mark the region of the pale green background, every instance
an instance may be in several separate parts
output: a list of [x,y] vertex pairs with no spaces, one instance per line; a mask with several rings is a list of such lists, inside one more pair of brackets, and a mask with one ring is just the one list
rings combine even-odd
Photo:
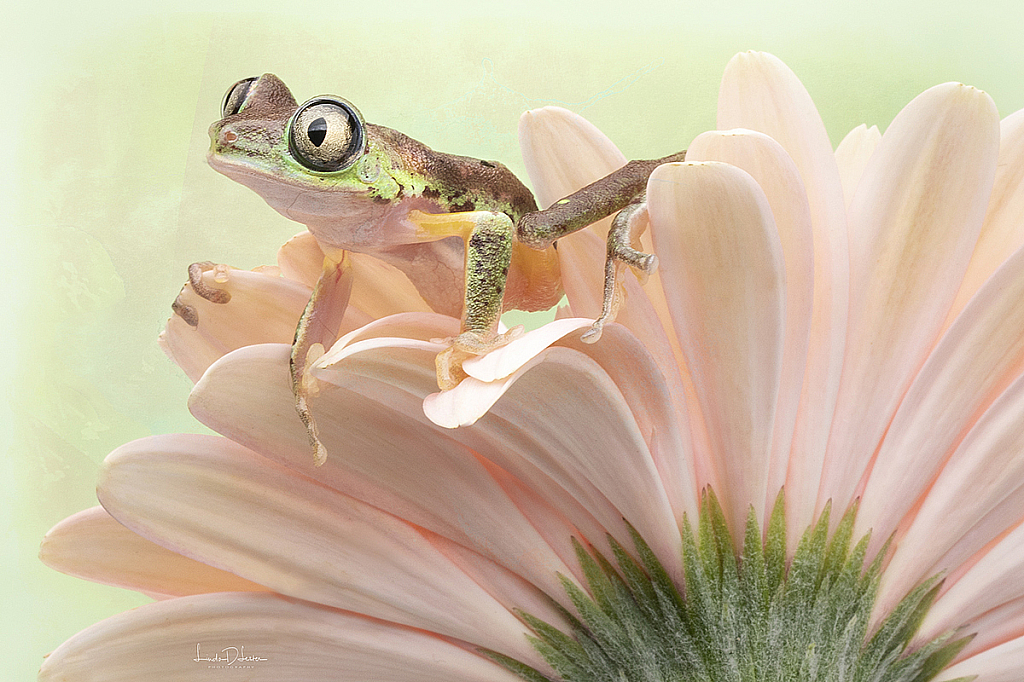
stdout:
[[861,121],[884,127],[908,99],[935,83],[959,79],[990,92],[1004,115],[1024,106],[1023,12],[1019,0],[949,4],[879,0],[859,3],[801,2],[526,2],[502,12],[476,8],[477,2],[282,2],[176,2],[145,11],[142,2],[81,4],[45,0],[4,6],[2,169],[3,304],[0,308],[4,400],[0,425],[3,546],[1,583],[0,675],[31,680],[43,654],[88,624],[146,601],[144,597],[59,575],[40,565],[35,554],[44,531],[67,515],[94,504],[95,469],[110,450],[131,439],[155,433],[201,430],[184,409],[190,384],[160,353],[155,342],[190,262],[209,259],[247,268],[272,261],[277,246],[298,229],[246,190],[209,170],[203,162],[207,125],[216,118],[223,91],[236,79],[273,70],[289,84],[300,101],[323,92],[343,95],[358,105],[367,119],[396,127],[442,150],[502,160],[521,173],[515,130],[522,110],[555,102],[582,113],[618,142],[627,156],[649,158],[680,150],[700,131],[714,127],[715,95],[722,70],[732,53],[750,48],[773,51],[797,72],[817,102],[834,143]]

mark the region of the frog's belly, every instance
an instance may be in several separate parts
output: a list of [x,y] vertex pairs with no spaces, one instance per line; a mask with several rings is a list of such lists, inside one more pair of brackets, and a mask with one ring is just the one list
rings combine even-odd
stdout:
[[449,237],[438,241],[402,245],[373,253],[376,257],[398,268],[407,276],[430,307],[440,313],[461,318],[464,300],[465,261],[464,242],[460,237]]

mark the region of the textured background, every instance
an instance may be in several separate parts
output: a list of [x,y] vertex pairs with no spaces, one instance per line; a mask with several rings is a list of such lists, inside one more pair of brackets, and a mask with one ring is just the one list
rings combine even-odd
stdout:
[[884,127],[907,101],[932,84],[957,79],[990,92],[1004,116],[1024,106],[1024,51],[1018,38],[1024,15],[1019,1],[946,3],[870,0],[859,2],[576,2],[529,0],[501,15],[462,1],[365,3],[165,2],[145,11],[140,3],[35,1],[6,5],[1,82],[5,97],[0,193],[3,303],[0,307],[3,401],[0,405],[0,522],[4,538],[0,555],[0,676],[32,680],[43,655],[86,625],[147,600],[139,595],[76,580],[44,568],[35,557],[39,541],[50,525],[94,503],[96,468],[109,451],[128,440],[156,433],[203,430],[184,409],[190,384],[157,348],[156,341],[190,262],[207,259],[247,268],[273,261],[277,246],[300,228],[271,211],[259,197],[205,167],[206,128],[217,116],[224,90],[237,79],[270,71],[284,78],[300,101],[317,94],[336,93],[354,101],[367,119],[399,129],[441,150],[502,160],[521,173],[515,130],[520,112],[555,103],[582,113],[615,140],[628,157],[651,158],[682,149],[697,133],[713,127],[718,80],[730,55],[745,49],[771,50],[797,72],[817,102],[834,144],[861,122]]

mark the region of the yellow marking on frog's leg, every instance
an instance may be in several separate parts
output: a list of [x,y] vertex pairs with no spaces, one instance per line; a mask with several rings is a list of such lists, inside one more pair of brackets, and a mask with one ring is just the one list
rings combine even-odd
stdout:
[[637,201],[622,209],[614,218],[608,235],[606,257],[603,304],[601,315],[581,337],[584,343],[595,343],[600,339],[605,325],[613,321],[622,302],[625,298],[625,293],[621,286],[621,273],[624,265],[630,265],[643,285],[657,267],[656,255],[643,253],[634,248],[647,224],[645,194],[641,194]]
[[507,344],[522,333],[522,327],[517,327],[504,334],[498,334],[498,328],[514,241],[514,226],[510,217],[504,213],[493,211],[478,211],[443,214],[429,214],[413,210],[408,217],[427,236],[435,238],[460,235],[466,242],[465,292],[461,331],[457,337],[445,341],[451,345],[435,359],[439,386],[443,391],[452,388],[463,379],[462,362],[475,355],[480,355]]
[[327,457],[327,450],[319,439],[316,424],[309,407],[309,400],[319,393],[319,384],[309,371],[312,366],[336,340],[352,289],[353,274],[346,252],[339,250],[325,255],[321,275],[299,321],[294,340],[290,360],[290,373],[296,409],[307,431],[316,466],[322,465]]

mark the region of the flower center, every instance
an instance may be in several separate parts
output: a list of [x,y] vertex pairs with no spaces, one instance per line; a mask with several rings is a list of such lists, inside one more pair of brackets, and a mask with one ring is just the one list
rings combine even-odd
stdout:
[[[532,643],[552,668],[566,682],[757,681],[926,682],[946,667],[969,640],[946,633],[931,641],[910,643],[940,587],[937,577],[925,581],[904,598],[883,621],[873,625],[871,618],[886,550],[865,566],[867,536],[852,544],[855,509],[845,515],[829,539],[829,510],[802,536],[792,560],[787,562],[784,511],[781,494],[763,534],[752,513],[748,518],[742,552],[737,553],[718,502],[710,491],[702,501],[696,532],[686,520],[683,530],[684,585],[676,585],[641,537],[634,532],[635,557],[610,538],[616,564],[575,542],[586,581],[587,593],[563,577],[562,581],[578,615],[568,617],[572,629],[566,633],[526,613],[521,614],[533,631]],[[540,672],[499,655],[488,654],[525,679],[540,682],[546,679]]]

